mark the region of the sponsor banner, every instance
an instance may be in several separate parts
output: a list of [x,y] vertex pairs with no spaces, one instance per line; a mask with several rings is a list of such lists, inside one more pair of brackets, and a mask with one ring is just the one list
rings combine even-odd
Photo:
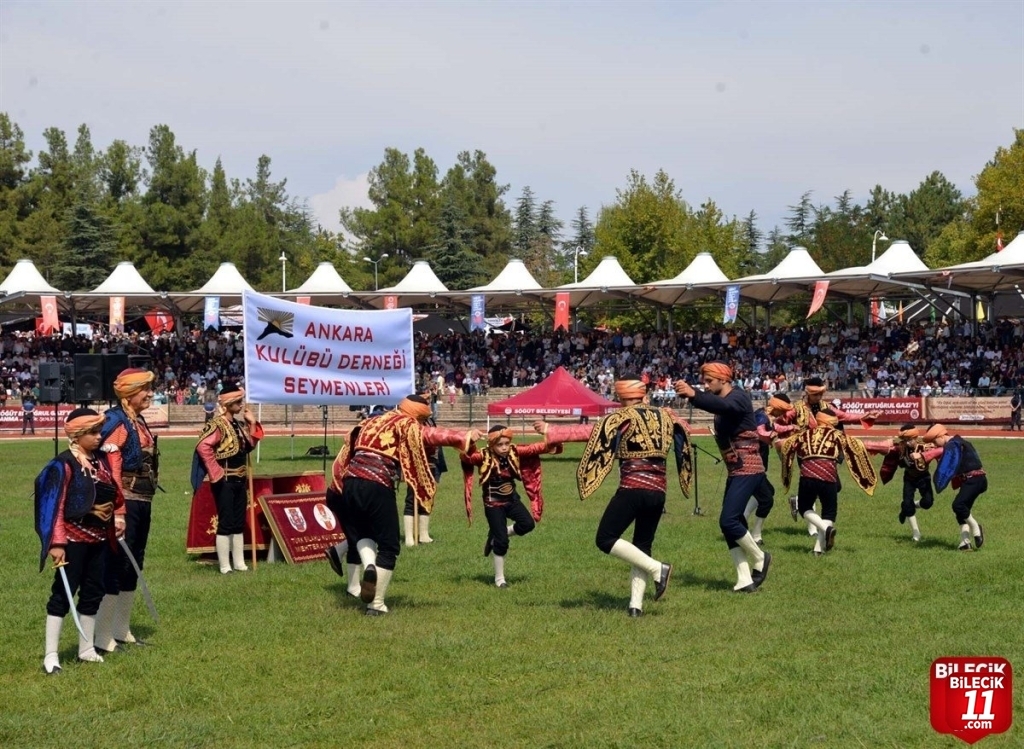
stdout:
[[874,411],[881,412],[875,423],[903,424],[909,422],[918,422],[926,419],[923,404],[924,399],[917,397],[905,398],[832,398],[829,403],[836,403],[840,409],[852,415],[869,413]]
[[[20,405],[15,406],[7,405],[0,408],[0,430],[20,430],[23,422],[23,411]],[[152,406],[143,412],[143,416],[149,426],[156,428],[169,427],[169,419],[168,406],[164,404]],[[55,425],[53,404],[37,404],[33,414],[33,422],[36,429],[53,429]],[[57,417],[56,426],[62,427],[67,416],[79,406],[75,404],[59,404],[57,408]],[[101,413],[108,409],[108,405],[93,405],[94,410]],[[63,438],[63,431],[59,434]]]
[[109,329],[111,333],[124,333],[124,325],[125,305],[123,296],[117,296],[109,298]]
[[326,492],[321,490],[316,492],[266,495],[259,498],[264,517],[268,522],[274,537],[287,562],[294,563],[324,560],[324,549],[345,540],[345,535],[337,518],[326,504]]
[[994,656],[971,656],[967,657],[941,657],[932,663],[930,671],[930,722],[935,732],[952,735],[968,744],[973,744],[989,735],[1007,732],[1012,725],[1013,699],[1013,668],[1007,659]]
[[[518,407],[505,407],[503,412],[505,416],[524,415],[528,415],[579,416],[583,416],[583,410],[581,407],[561,406],[520,406]],[[619,408],[617,404],[603,408],[603,413],[607,414],[615,411]]]
[[1011,396],[999,397],[952,397],[936,397],[926,399],[926,407],[925,411],[927,420],[942,422],[963,422],[1010,423]]
[[728,324],[736,321],[738,313],[738,307],[740,299],[740,289],[739,285],[731,285],[726,287],[725,305],[723,319],[723,324]]
[[412,313],[409,308],[378,311],[342,310],[297,304],[246,290],[243,294],[245,338],[244,359],[247,398],[252,403],[329,405],[359,405],[376,402],[395,402],[416,391],[413,367],[413,332]]
[[220,329],[220,296],[210,296],[205,298],[204,305],[204,330],[212,329],[216,330]]
[[474,294],[471,298],[470,332],[478,330],[486,330],[485,317],[485,296],[482,294]]

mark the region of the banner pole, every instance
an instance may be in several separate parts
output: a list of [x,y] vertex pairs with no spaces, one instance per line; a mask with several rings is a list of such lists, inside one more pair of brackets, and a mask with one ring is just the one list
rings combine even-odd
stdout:
[[248,503],[250,526],[252,566],[255,572],[257,566],[256,537],[255,500],[253,486],[253,481],[251,453],[248,453],[246,457],[247,463]]

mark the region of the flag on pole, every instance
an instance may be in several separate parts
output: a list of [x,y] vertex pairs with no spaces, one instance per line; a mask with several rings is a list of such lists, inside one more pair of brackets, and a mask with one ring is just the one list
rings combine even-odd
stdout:
[[470,332],[478,330],[482,330],[486,331],[487,326],[485,320],[485,296],[482,294],[474,294],[471,298]]
[[219,296],[209,296],[205,298],[204,313],[204,330],[214,329],[219,331],[220,321],[220,300]]
[[872,298],[870,302],[870,315],[869,326],[875,326],[880,324],[879,300],[876,298]]
[[558,292],[556,296],[554,320],[554,330],[558,330],[560,327],[564,327],[566,331],[569,331],[569,312],[570,292]]
[[57,305],[55,296],[40,296],[42,311],[43,326],[46,334],[57,332],[60,328],[60,324],[58,316]]
[[119,334],[124,332],[124,296],[114,296],[109,298],[109,328],[110,332]]
[[998,231],[996,238],[996,252],[1000,252],[1004,249],[1003,239],[1002,231]]
[[980,322],[986,320],[985,308],[980,298],[976,303],[976,321]]
[[898,323],[902,325],[904,320],[904,310],[903,303],[904,302],[900,301],[897,313],[897,319]]
[[397,295],[384,295],[384,309],[389,310],[393,310],[398,309],[397,299]]
[[173,316],[166,312],[158,310],[153,310],[145,315],[145,319],[152,333],[158,335],[164,332],[172,332],[174,328],[174,320]]
[[738,313],[738,306],[740,295],[740,289],[739,285],[731,285],[726,287],[725,306],[723,320],[723,324],[727,324],[736,321]]
[[296,304],[306,305],[310,305],[311,301],[311,296],[296,296]]
[[815,314],[823,305],[826,298],[829,285],[829,281],[816,281],[814,291],[810,307],[807,316],[808,319]]

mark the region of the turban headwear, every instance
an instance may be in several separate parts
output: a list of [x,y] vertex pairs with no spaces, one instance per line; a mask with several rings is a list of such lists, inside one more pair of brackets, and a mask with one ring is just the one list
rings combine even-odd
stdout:
[[118,375],[113,384],[114,393],[120,399],[129,398],[139,392],[151,387],[155,379],[155,374],[147,370],[139,368],[130,368],[124,370]]
[[487,439],[488,445],[493,445],[503,438],[507,438],[512,441],[514,435],[512,429],[505,427],[501,427],[497,428],[493,428],[487,432]]
[[700,371],[702,376],[708,376],[728,382],[732,382],[734,374],[731,366],[719,361],[713,361],[705,364],[701,366]]
[[771,413],[776,414],[785,413],[792,409],[792,405],[790,401],[782,395],[777,394],[770,397],[768,403],[768,409]]
[[67,436],[71,439],[76,439],[101,426],[104,421],[104,417],[92,409],[84,408],[80,408],[75,410],[69,414],[65,421],[64,429]]
[[838,417],[832,412],[828,410],[823,410],[814,415],[817,423],[826,425],[832,427],[838,426],[839,421]]
[[646,396],[647,386],[642,380],[635,379],[625,379],[621,380],[617,380],[614,384],[615,393],[620,400],[638,399],[642,399]]
[[237,385],[229,384],[224,387],[218,397],[218,404],[222,406],[226,406],[239,401],[243,401],[245,397],[245,390]]
[[398,404],[398,410],[402,413],[418,420],[424,420],[428,418],[433,414],[431,408],[421,396],[413,395],[405,398]]
[[900,438],[909,439],[920,436],[920,432],[915,425],[906,425],[900,429],[899,434]]
[[947,435],[949,430],[942,424],[933,424],[923,436],[924,441],[929,442],[934,442],[936,438]]

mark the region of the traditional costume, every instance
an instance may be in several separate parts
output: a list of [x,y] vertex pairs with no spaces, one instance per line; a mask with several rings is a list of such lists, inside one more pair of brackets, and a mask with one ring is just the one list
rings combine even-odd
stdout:
[[766,579],[772,556],[762,551],[748,530],[744,512],[748,502],[761,488],[765,475],[765,467],[760,454],[760,443],[751,398],[747,392],[731,387],[733,369],[723,362],[710,362],[701,367],[701,377],[725,382],[725,395],[717,395],[708,391],[695,391],[689,399],[694,407],[714,414],[714,435],[728,472],[719,523],[738,576],[733,591],[747,593],[756,591]]
[[983,526],[973,517],[973,507],[978,497],[988,489],[987,476],[978,453],[973,444],[958,435],[950,436],[945,426],[936,423],[923,436],[924,443],[935,443],[936,447],[924,450],[922,457],[926,464],[934,459],[939,461],[934,477],[935,491],[940,493],[950,484],[958,490],[952,504],[952,509],[960,529],[959,551],[972,551],[971,540],[973,535],[974,549],[980,549],[985,541]]
[[[782,481],[788,492],[792,480],[794,458],[799,462],[798,508],[801,516],[817,529],[814,553],[820,555],[832,549],[836,533],[837,503],[839,478],[837,465],[844,455],[851,474],[859,487],[870,496],[877,482],[877,477],[862,441],[849,437],[838,429],[838,420],[831,411],[821,410],[815,416],[816,426],[789,437],[781,442],[779,448],[782,459]],[[815,501],[820,501],[822,510],[820,515],[813,511]]]
[[[120,403],[104,413],[101,450],[108,454],[113,477],[124,497],[126,506],[126,530],[123,537],[140,569],[144,568],[145,554],[151,527],[152,503],[158,484],[159,451],[156,437],[149,428],[141,412],[131,404],[141,394],[152,391],[155,375],[145,369],[131,368],[122,371],[113,382],[113,389]],[[135,643],[136,639],[130,629],[130,618],[139,577],[126,555],[116,550],[107,569],[105,583],[106,593],[97,616],[96,642],[99,648],[109,651],[117,649],[118,643]]]
[[[898,519],[901,525],[909,521],[913,541],[917,542],[921,540],[921,534],[916,514],[917,507],[926,510],[933,506],[934,496],[932,490],[931,476],[928,467],[919,452],[921,446],[919,429],[913,424],[905,424],[900,430],[899,435],[895,439],[873,442],[863,442],[869,453],[885,455],[879,473],[882,484],[887,484],[894,476],[897,470],[903,468],[903,493]],[[915,498],[919,492],[920,500]]]
[[[548,426],[546,435],[549,442],[588,440],[577,471],[577,487],[582,500],[595,492],[611,471],[615,460],[619,461],[619,487],[606,508],[598,526],[595,543],[602,552],[623,560],[630,565],[630,598],[627,613],[634,618],[643,614],[643,599],[649,577],[655,584],[654,600],[659,600],[665,593],[673,567],[652,557],[652,546],[665,507],[667,482],[667,455],[675,453],[678,479],[684,495],[688,497],[692,473],[692,461],[688,425],[669,409],[645,405],[646,386],[641,380],[625,379],[614,382],[614,389],[619,400],[628,404],[594,424],[575,425],[562,427]],[[632,523],[634,527],[631,544],[621,538]]]
[[[430,511],[421,503],[415,502],[411,486],[408,486],[406,494],[403,518],[405,542],[406,546],[433,543],[429,530],[431,516]],[[448,471],[443,450],[440,446],[426,444],[427,461],[435,481],[439,483],[442,473]],[[429,428],[437,428],[436,419],[432,415],[425,421],[425,426]],[[430,401],[430,393],[423,393],[424,400]]]
[[[496,444],[502,439],[513,440],[512,429],[495,426],[487,433],[487,447],[477,450],[473,444],[468,452],[460,455],[464,480],[464,498],[467,517],[472,522],[472,501],[474,468],[479,469],[479,483],[482,489],[484,509],[489,529],[484,548],[484,557],[493,554],[495,586],[507,589],[505,574],[505,559],[508,552],[510,536],[524,536],[533,530],[542,517],[543,509],[541,454],[561,454],[562,445],[552,445],[546,441],[520,445],[511,444],[508,453],[502,456],[495,451]],[[530,511],[525,508],[516,489],[516,480],[521,481],[530,503]]]
[[245,515],[248,503],[248,456],[264,436],[264,431],[260,422],[253,422],[251,428],[247,421],[235,418],[244,406],[245,390],[230,383],[224,387],[218,397],[218,406],[214,416],[205,423],[193,456],[191,479],[194,492],[198,492],[207,475],[217,508],[216,551],[221,574],[227,574],[233,570],[245,572],[244,537]]
[[78,591],[77,610],[82,631],[79,635],[78,658],[83,661],[102,662],[103,658],[94,647],[96,615],[104,595],[103,579],[110,548],[116,539],[115,522],[123,524],[125,511],[123,498],[113,478],[107,456],[98,450],[85,450],[77,444],[82,436],[99,430],[104,418],[92,409],[74,410],[65,421],[65,431],[70,441],[70,448],[60,454],[45,466],[35,481],[35,526],[41,542],[40,572],[52,548],[63,547],[63,560],[56,565],[53,584],[47,606],[44,670],[48,675],[60,672],[58,649],[63,622],[72,605],[58,566],[63,568],[72,597]]
[[[384,600],[400,550],[396,497],[396,485],[400,477],[409,484],[415,499],[428,510],[432,509],[436,484],[427,459],[427,445],[450,445],[467,451],[471,433],[421,426],[431,414],[430,406],[422,397],[413,395],[404,399],[395,410],[365,420],[355,427],[342,447],[332,467],[332,491],[328,497],[328,505],[339,519],[347,538],[349,556],[353,545],[364,568],[360,589],[360,599],[367,604],[366,614],[374,616],[386,614],[388,610]],[[341,550],[335,547],[339,560]]]

